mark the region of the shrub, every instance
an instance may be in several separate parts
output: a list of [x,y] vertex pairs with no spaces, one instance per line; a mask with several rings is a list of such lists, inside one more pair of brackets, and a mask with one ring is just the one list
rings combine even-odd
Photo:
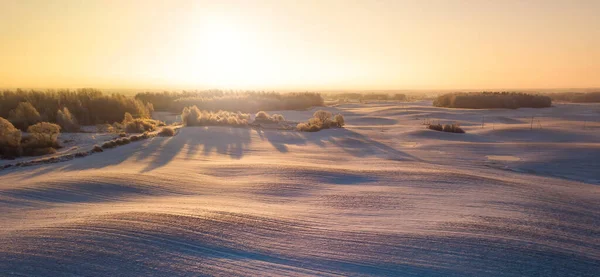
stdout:
[[201,113],[197,106],[193,106],[189,107],[185,107],[182,112],[182,120],[185,126],[196,126],[200,125],[200,121]]
[[34,125],[30,126],[27,130],[31,138],[27,145],[28,148],[43,148],[47,147],[58,148],[58,137],[60,133],[60,127],[56,124],[45,122],[41,122]]
[[158,122],[158,121],[150,119],[145,119],[137,118],[132,121],[126,123],[125,127],[125,131],[129,133],[142,133],[148,131],[153,131],[157,128]]
[[262,110],[255,115],[255,122],[262,123],[277,123],[285,120],[282,114],[276,114],[270,115]]
[[297,125],[296,129],[300,131],[313,132],[320,131],[318,130],[334,127],[342,127],[345,123],[343,116],[340,114],[336,115],[332,121],[332,114],[329,112],[323,110],[319,110],[314,113],[312,118],[308,119],[308,123],[301,123]]
[[122,133],[119,133],[119,137],[125,137],[128,135],[124,132],[120,132]]
[[465,133],[465,132],[462,128],[461,129],[459,124],[445,124],[443,130],[444,132],[461,133]]
[[163,136],[174,136],[175,134],[175,130],[173,128],[169,127],[163,127],[161,131],[158,134],[158,135]]
[[115,131],[114,127],[110,124],[99,124],[95,126],[98,133],[111,133],[115,132]]
[[125,128],[123,124],[119,122],[114,122],[112,125],[113,132],[122,132]]
[[428,127],[429,129],[437,131],[443,131],[443,125],[439,124],[429,124]]
[[271,118],[269,114],[263,111],[259,111],[255,116],[255,121],[271,121]]
[[343,127],[345,124],[345,120],[343,116],[344,115],[338,114],[336,115],[335,115],[333,120],[335,124],[338,127]]
[[130,140],[133,142],[138,141],[140,140],[140,136],[134,135],[132,136],[130,136]]
[[322,110],[318,110],[313,114],[313,118],[315,118],[319,119],[322,123],[326,123],[329,121],[331,121],[332,115],[330,112]]
[[279,114],[273,114],[272,116],[272,120],[277,122],[281,122],[286,120],[285,119],[283,115]]
[[32,104],[28,102],[20,102],[15,109],[10,111],[9,115],[9,119],[13,124],[17,128],[24,131],[30,126],[42,121],[40,114]]
[[308,122],[308,125],[316,126],[320,129],[323,128],[323,122],[318,118],[310,118]]
[[465,132],[461,127],[460,129],[460,125],[456,123],[452,124],[447,124],[443,125],[439,124],[430,124],[429,123],[428,128],[432,130],[439,131],[455,133],[465,133]]
[[21,131],[14,127],[12,123],[5,119],[0,116],[0,157],[11,158],[16,157],[21,155],[21,139],[22,135]]
[[299,123],[296,128],[298,131],[309,132],[316,132],[322,129],[317,125],[312,125],[305,123]]
[[113,148],[117,146],[116,142],[111,140],[112,141],[108,141],[102,144],[102,148],[105,149]]
[[96,152],[103,152],[103,150],[100,146],[96,145],[94,145],[91,152],[95,153]]
[[128,112],[125,112],[123,121],[122,122],[122,123],[124,126],[128,124],[127,123],[134,121],[134,119],[132,115]]
[[57,124],[66,132],[76,132],[80,131],[80,127],[77,121],[66,107],[61,110],[58,110],[56,120]]
[[475,109],[496,108],[507,108],[514,109],[522,107],[539,108],[550,107],[552,103],[551,97],[546,96],[512,92],[476,92],[472,93],[451,93],[438,96],[433,102],[433,105],[438,107],[461,108]]
[[296,127],[296,130],[300,131],[304,131],[308,130],[309,126],[307,123],[298,123]]
[[77,158],[85,157],[89,155],[89,153],[87,152],[79,152],[75,153],[74,157]]
[[201,111],[195,106],[183,108],[182,115],[182,119],[185,126],[198,126],[221,125],[243,126],[248,124],[248,119],[251,117],[247,114],[244,114],[240,112],[235,113],[233,112],[221,111],[215,112]]

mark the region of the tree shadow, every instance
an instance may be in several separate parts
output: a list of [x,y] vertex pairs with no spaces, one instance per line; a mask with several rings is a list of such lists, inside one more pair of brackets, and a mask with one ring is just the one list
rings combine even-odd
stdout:
[[151,156],[146,158],[151,158],[148,164],[141,172],[148,172],[163,167],[173,160],[178,154],[185,150],[186,159],[190,159],[201,153],[205,156],[210,156],[215,152],[220,155],[227,155],[233,159],[241,159],[251,141],[250,133],[250,129],[246,128],[218,127],[188,127],[179,130],[180,134],[173,137],[167,138],[152,152]]
[[[188,127],[180,129],[174,137],[155,137],[143,142],[135,142],[86,157],[62,163],[48,165],[32,172],[32,176],[39,175],[52,171],[75,171],[91,169],[98,169],[121,164],[127,161],[142,162],[147,164],[140,173],[148,172],[165,166],[181,153],[185,151],[185,159],[192,159],[200,153],[207,157],[215,154],[228,156],[232,159],[241,159],[249,149],[251,141],[251,128],[223,127],[212,126],[208,127]],[[321,148],[336,147],[355,157],[377,156],[390,160],[406,160],[421,161],[420,159],[356,132],[348,129],[329,129],[314,133],[304,133],[293,131],[271,130],[255,130],[260,138],[267,141],[280,153],[290,153],[289,145],[302,146],[313,144]]]
[[344,128],[342,129],[329,129],[311,133],[307,133],[292,131],[264,130],[257,130],[257,133],[271,143],[275,149],[282,153],[289,153],[288,145],[303,146],[301,145],[313,144],[325,149],[329,145],[340,148],[347,153],[355,157],[380,156],[384,156],[388,159],[395,160],[410,160],[421,161],[420,159],[405,152],[396,149],[383,143],[374,140],[362,134]]

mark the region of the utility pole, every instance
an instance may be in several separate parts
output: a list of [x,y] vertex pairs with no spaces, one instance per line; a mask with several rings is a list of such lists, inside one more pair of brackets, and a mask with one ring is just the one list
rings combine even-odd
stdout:
[[532,116],[531,119],[530,130],[534,129],[533,128],[533,124],[534,116]]

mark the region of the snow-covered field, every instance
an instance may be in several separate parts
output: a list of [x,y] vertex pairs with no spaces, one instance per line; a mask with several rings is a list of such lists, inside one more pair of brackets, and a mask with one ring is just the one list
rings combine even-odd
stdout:
[[[431,107],[431,102],[348,104],[325,108],[346,117],[346,129],[332,129],[314,133],[222,127],[183,127],[175,137],[157,137],[66,162],[0,171],[0,276],[314,276],[597,276],[600,272],[600,105],[559,104],[547,109],[491,110],[462,110]],[[423,128],[423,121],[460,122],[468,134],[441,133]],[[313,111],[281,111],[288,121],[306,121]]]

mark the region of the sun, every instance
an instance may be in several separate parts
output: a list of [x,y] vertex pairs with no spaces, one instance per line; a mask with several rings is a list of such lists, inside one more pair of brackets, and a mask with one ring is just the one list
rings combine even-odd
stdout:
[[[190,35],[189,44],[179,47],[180,63],[175,70],[171,72],[173,79],[187,83],[199,83],[213,87],[224,88],[237,88],[252,85],[260,81],[264,81],[266,69],[268,65],[268,47],[262,45],[258,35],[247,27],[232,21],[224,20],[220,18],[211,18],[194,27]],[[270,78],[274,74],[268,74]]]

